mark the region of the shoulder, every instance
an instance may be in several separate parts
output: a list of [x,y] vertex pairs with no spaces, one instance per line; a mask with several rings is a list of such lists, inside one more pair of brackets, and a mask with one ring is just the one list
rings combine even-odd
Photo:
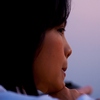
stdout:
[[1,85],[0,87],[0,100],[59,100],[54,98],[53,98],[47,95],[40,96],[36,97],[38,96],[32,96],[20,94],[14,93],[16,92],[6,91],[6,89],[4,89]]
[[4,92],[0,93],[0,100],[58,100],[46,95],[42,96],[37,96],[39,97],[33,96],[29,96],[15,93],[11,92]]
[[5,92],[7,90],[5,88],[0,85],[0,92]]

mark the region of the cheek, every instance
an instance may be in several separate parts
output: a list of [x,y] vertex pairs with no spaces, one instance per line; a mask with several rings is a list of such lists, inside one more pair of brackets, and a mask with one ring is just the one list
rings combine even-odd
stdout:
[[60,72],[64,61],[65,61],[64,57],[64,53],[62,45],[58,44],[60,43],[50,44],[51,43],[48,44],[42,48],[42,49],[40,53],[35,62],[35,66],[34,64],[35,68],[35,73],[36,71],[38,75],[41,75],[39,76],[46,79],[47,78],[48,79],[56,77],[60,75]]
[[50,38],[46,38],[45,42],[44,43],[43,47],[40,53],[36,59],[34,63],[34,75],[36,84],[41,84],[46,87],[51,89],[52,88],[56,88],[58,90],[62,88],[64,84],[64,78],[62,72],[62,68],[63,64],[66,60],[65,56],[64,55],[64,49],[63,42],[61,38],[56,38],[55,40],[55,36],[53,39],[53,36],[50,40]]
[[54,38],[48,39],[48,42],[47,40],[46,44],[44,48],[46,50],[44,50],[47,56],[48,58],[49,56],[49,60],[51,60],[55,62],[55,61],[59,61],[63,60],[64,56],[64,46],[62,38],[61,37],[59,38]]
[[42,53],[41,56],[43,60],[43,62],[47,65],[45,66],[50,66],[48,68],[54,71],[55,68],[55,72],[58,68],[59,70],[59,66],[60,68],[64,60],[64,49],[63,44],[61,40],[56,40],[54,39],[52,40],[49,41],[49,39],[44,46],[44,47],[41,53]]

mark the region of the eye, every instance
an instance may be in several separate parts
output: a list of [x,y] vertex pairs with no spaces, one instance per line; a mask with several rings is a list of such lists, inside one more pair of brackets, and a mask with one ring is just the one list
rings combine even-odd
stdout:
[[65,28],[60,28],[57,30],[61,35],[64,34],[65,30]]

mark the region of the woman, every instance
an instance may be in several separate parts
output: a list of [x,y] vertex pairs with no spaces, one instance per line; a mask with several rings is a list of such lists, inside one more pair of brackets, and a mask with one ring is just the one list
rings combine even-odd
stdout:
[[67,19],[69,15],[71,7],[71,1],[69,0],[39,0],[37,1],[29,2],[25,2],[19,3],[10,7],[6,9],[7,11],[6,15],[10,15],[6,17],[5,18],[5,22],[7,26],[5,32],[10,33],[5,36],[5,41],[6,41],[5,45],[4,45],[6,50],[4,54],[4,61],[5,61],[3,66],[2,73],[3,71],[6,75],[2,77],[1,78],[0,84],[5,88],[8,90],[21,93],[23,94],[34,95],[38,96],[39,95],[37,91],[38,90],[39,90],[46,94],[49,94],[54,97],[65,100],[66,98],[69,100],[75,99],[83,93],[73,89],[71,90],[66,87],[65,86],[64,79],[66,75],[65,72],[68,68],[68,64],[67,60],[70,55],[72,51],[64,35],[65,27],[67,24]]

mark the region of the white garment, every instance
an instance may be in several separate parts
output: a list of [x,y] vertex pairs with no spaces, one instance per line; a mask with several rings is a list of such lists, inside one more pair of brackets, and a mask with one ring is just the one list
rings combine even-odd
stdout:
[[4,92],[7,91],[7,90],[0,85],[0,92]]
[[20,94],[18,94],[14,92],[8,91],[3,87],[0,85],[0,100],[59,100],[57,98],[53,98],[47,95],[37,96],[39,97],[35,96],[32,96]]
[[[37,96],[39,97],[26,95],[21,94],[13,93],[15,92],[8,91],[4,88],[1,86],[0,87],[0,100],[59,100],[57,98],[53,98],[47,95]],[[76,100],[96,100],[92,98],[85,94],[81,96]]]
[[81,96],[76,100],[96,100],[94,99],[89,96],[85,94]]

